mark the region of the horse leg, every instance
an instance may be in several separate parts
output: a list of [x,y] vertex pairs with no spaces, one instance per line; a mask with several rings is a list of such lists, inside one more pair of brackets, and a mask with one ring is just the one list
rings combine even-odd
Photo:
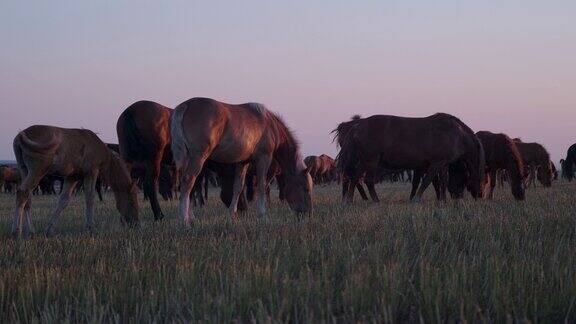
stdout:
[[420,201],[424,192],[430,184],[432,182],[433,178],[437,176],[440,171],[444,168],[445,168],[445,164],[444,162],[440,162],[433,165],[428,168],[425,173],[419,188],[416,194],[416,200],[417,198],[419,202]]
[[433,188],[434,188],[437,200],[437,201],[441,201],[442,200],[441,197],[442,193],[441,192],[439,176],[438,175],[434,177],[433,176],[432,182]]
[[188,157],[188,161],[184,167],[177,172],[180,174],[180,194],[179,207],[181,216],[183,221],[184,227],[190,228],[190,220],[195,218],[194,212],[190,213],[190,195],[197,178],[201,171],[206,158],[202,156],[197,156],[195,157]]
[[350,181],[346,178],[344,180],[343,178],[341,182],[342,188],[342,200],[344,201],[346,197],[346,195],[348,191],[348,186],[350,185]]
[[20,236],[22,233],[23,227],[26,226],[28,232],[31,228],[31,225],[24,225],[25,216],[29,223],[30,213],[32,189],[37,187],[43,175],[42,173],[34,172],[29,173],[25,168],[21,170],[24,179],[16,191],[16,201],[11,230],[13,236]]
[[410,201],[413,202],[418,202],[415,198],[416,193],[421,181],[423,175],[421,170],[415,170],[413,171],[412,182],[412,186],[410,196]]
[[[367,201],[368,199],[368,195],[367,197],[366,191],[365,191],[361,181],[358,181],[355,187],[356,190],[357,189],[363,201]],[[354,190],[352,190],[352,195],[354,192]],[[352,186],[353,189],[354,187],[354,186],[350,185]]]
[[97,173],[85,177],[83,181],[84,188],[85,204],[85,221],[86,229],[91,233],[93,229],[93,214],[94,196],[95,186],[97,179]]
[[57,206],[55,210],[50,218],[49,223],[45,231],[45,235],[49,237],[52,233],[52,230],[62,211],[67,207],[72,196],[76,185],[78,181],[74,181],[67,179],[65,179],[62,192],[60,194]]
[[237,208],[240,197],[244,188],[246,174],[249,166],[248,162],[242,164],[237,164],[235,167],[233,187],[233,192],[231,204],[229,208],[231,217],[234,218],[237,216]]
[[379,199],[375,189],[375,185],[374,181],[368,180],[370,181],[366,181],[365,183],[368,189],[370,195],[373,201],[374,202],[378,203],[379,201]]
[[[256,162],[256,174],[258,198],[257,207],[259,213],[261,217],[266,217],[266,199],[267,179],[268,170],[270,166],[272,158],[271,157],[264,157],[260,159]],[[251,178],[249,181],[253,181]]]
[[97,179],[95,183],[95,188],[99,198],[100,203],[101,202],[103,201],[102,192],[102,181],[101,179]]
[[158,184],[160,173],[161,160],[162,160],[161,156],[156,156],[151,163],[147,163],[145,172],[144,191],[146,196],[148,196],[155,220],[160,220],[164,218],[164,216],[160,207],[158,199]]
[[493,195],[497,180],[497,174],[496,170],[491,170],[489,174],[490,189],[488,198],[491,200],[493,199]]

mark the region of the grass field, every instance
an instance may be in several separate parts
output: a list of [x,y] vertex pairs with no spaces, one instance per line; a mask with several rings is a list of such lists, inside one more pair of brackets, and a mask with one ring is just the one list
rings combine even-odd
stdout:
[[[536,188],[528,191],[526,203],[514,203],[508,190],[498,190],[494,201],[466,201],[437,205],[429,194],[422,204],[407,204],[408,185],[383,185],[378,188],[383,202],[377,204],[358,202],[352,207],[341,206],[336,186],[315,189],[315,215],[300,220],[274,199],[269,219],[260,219],[252,211],[236,220],[230,220],[213,192],[207,207],[202,209],[191,230],[181,229],[175,202],[162,204],[168,219],[154,223],[148,204],[141,203],[142,228],[130,230],[122,227],[110,194],[96,208],[96,234],[90,235],[83,231],[83,199],[79,195],[64,213],[53,238],[38,237],[28,240],[15,240],[8,236],[14,197],[0,194],[0,322],[95,322],[208,321],[301,322],[305,321],[436,322],[576,322],[576,184],[559,182],[551,189]],[[56,197],[34,197],[32,208],[37,231],[43,229],[56,202]]]

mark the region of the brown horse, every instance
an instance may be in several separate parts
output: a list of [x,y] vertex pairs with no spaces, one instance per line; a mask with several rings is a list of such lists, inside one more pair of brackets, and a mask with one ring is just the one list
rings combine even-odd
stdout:
[[[553,169],[552,171],[550,156],[547,150],[539,143],[527,143],[523,142],[519,139],[513,139],[522,157],[524,164],[525,174],[535,174],[535,176],[544,187],[549,187],[552,185],[553,173]],[[532,175],[532,180],[535,178]]]
[[235,165],[232,201],[230,207],[230,215],[236,215],[238,201],[244,184],[249,161],[255,164],[258,181],[258,210],[261,215],[266,215],[266,177],[272,159],[276,159],[281,167],[284,180],[284,194],[291,208],[299,214],[312,211],[312,181],[299,153],[299,146],[291,132],[279,117],[260,104],[252,103],[237,105],[228,104],[205,98],[193,98],[179,105],[172,116],[171,125],[172,147],[175,161],[181,177],[180,186],[180,213],[185,226],[190,226],[189,201],[188,197],[197,177],[206,161],[210,160],[220,163]]
[[335,160],[326,154],[321,154],[323,155],[317,156],[312,155],[305,158],[304,162],[310,171],[310,174],[315,183],[323,183],[332,181],[336,176],[336,165]]
[[13,166],[4,165],[0,165],[0,188],[4,187],[7,192],[12,192],[12,188],[16,186],[20,183],[21,179],[19,169]]
[[345,202],[351,203],[353,192],[359,178],[364,175],[366,183],[373,201],[379,202],[374,186],[374,178],[379,165],[389,169],[405,169],[420,170],[425,174],[416,195],[416,199],[420,200],[424,191],[434,178],[451,164],[460,161],[464,163],[470,171],[468,186],[475,198],[481,195],[481,183],[484,173],[484,152],[480,142],[471,129],[454,116],[439,113],[425,118],[411,118],[383,115],[375,115],[367,118],[357,119],[340,124],[335,131],[338,142],[342,143],[338,158],[341,168],[351,180]]
[[55,174],[64,177],[63,189],[60,195],[57,207],[50,219],[46,234],[50,234],[53,227],[63,210],[68,204],[75,187],[79,181],[83,181],[86,206],[85,212],[86,226],[90,230],[92,226],[93,203],[95,183],[98,176],[102,172],[112,189],[115,196],[117,208],[126,222],[132,224],[138,222],[138,209],[136,189],[131,180],[127,169],[121,158],[115,153],[109,150],[106,146],[92,131],[83,129],[68,129],[50,126],[36,125],[23,130],[15,137],[13,145],[14,151],[23,180],[17,191],[15,209],[12,227],[12,234],[21,234],[24,225],[26,233],[33,232],[30,216],[31,196],[32,191],[46,174]]
[[131,169],[136,169],[144,173],[144,194],[150,201],[155,220],[159,220],[164,217],[158,201],[158,183],[162,164],[173,164],[172,155],[170,149],[170,117],[172,109],[150,101],[139,101],[126,108],[117,121],[117,132],[121,155]]
[[482,143],[485,152],[486,164],[486,174],[490,177],[486,177],[487,181],[487,185],[490,185],[489,198],[493,199],[493,193],[497,180],[497,172],[500,170],[506,170],[511,187],[512,193],[516,200],[525,200],[525,193],[522,184],[524,176],[524,162],[515,142],[511,138],[504,134],[500,133],[498,134],[487,131],[480,131],[475,134]]
[[565,178],[569,181],[572,181],[574,178],[574,167],[576,164],[576,144],[572,144],[567,151],[567,155],[562,164],[562,173]]

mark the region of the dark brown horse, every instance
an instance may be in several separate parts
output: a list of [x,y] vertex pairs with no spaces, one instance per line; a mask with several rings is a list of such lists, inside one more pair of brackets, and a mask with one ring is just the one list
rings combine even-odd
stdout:
[[[523,142],[519,139],[513,139],[522,157],[524,164],[525,174],[535,174],[535,176],[543,186],[548,187],[552,185],[553,174],[549,152],[539,143],[527,143]],[[532,176],[533,181],[534,176]]]
[[576,164],[576,144],[572,144],[567,151],[567,155],[565,159],[564,160],[562,171],[563,175],[568,181],[572,181],[574,178],[574,167]]
[[284,182],[284,194],[291,208],[298,213],[312,212],[312,181],[299,153],[299,146],[291,132],[279,117],[260,104],[251,103],[238,105],[232,105],[205,98],[193,98],[181,104],[175,109],[171,122],[172,149],[180,177],[180,213],[185,226],[190,226],[189,199],[187,199],[202,168],[208,159],[220,163],[235,165],[233,196],[230,208],[231,215],[236,215],[238,201],[244,184],[249,161],[255,164],[258,181],[258,210],[261,215],[266,215],[266,176],[273,158],[281,165]]
[[447,114],[436,114],[425,118],[411,118],[383,115],[377,115],[362,119],[354,119],[348,122],[341,123],[335,131],[338,142],[342,143],[338,159],[342,169],[351,180],[348,191],[346,202],[352,202],[352,194],[359,178],[365,175],[365,181],[374,202],[379,201],[374,186],[374,176],[380,165],[388,169],[405,169],[420,170],[425,173],[422,182],[416,194],[416,199],[420,199],[424,191],[434,178],[451,164],[460,161],[465,164],[470,172],[468,180],[468,186],[475,198],[481,195],[481,184],[484,174],[484,152],[480,142],[471,129],[455,117]]
[[99,174],[103,173],[114,192],[117,207],[127,223],[138,223],[138,209],[136,189],[131,180],[124,162],[115,152],[109,150],[106,146],[92,131],[84,129],[67,129],[50,126],[36,125],[23,130],[15,137],[13,145],[14,151],[23,180],[17,191],[15,209],[12,227],[13,234],[21,234],[24,225],[26,233],[33,232],[30,216],[31,192],[45,175],[50,174],[60,175],[64,178],[63,190],[60,195],[57,208],[52,215],[45,233],[50,234],[53,227],[63,210],[68,204],[78,182],[82,181],[84,185],[86,208],[85,212],[87,229],[91,229],[92,223],[93,204],[95,183]]
[[506,170],[511,187],[512,193],[516,200],[525,200],[525,194],[522,182],[524,178],[524,162],[515,142],[505,134],[500,133],[498,134],[487,131],[480,131],[475,134],[481,140],[485,153],[486,163],[487,185],[490,185],[489,198],[493,199],[493,193],[497,180],[497,172],[500,170]]
[[336,178],[336,165],[335,160],[326,154],[323,154],[319,156],[310,155],[312,156],[307,156],[304,160],[304,162],[310,171],[310,174],[315,183],[319,184],[329,182]]
[[159,220],[164,217],[158,201],[158,183],[162,164],[173,164],[172,155],[170,149],[170,117],[172,109],[150,101],[139,101],[126,108],[117,121],[117,133],[119,141],[120,154],[131,169],[136,169],[144,173],[144,194],[149,200],[155,219]]

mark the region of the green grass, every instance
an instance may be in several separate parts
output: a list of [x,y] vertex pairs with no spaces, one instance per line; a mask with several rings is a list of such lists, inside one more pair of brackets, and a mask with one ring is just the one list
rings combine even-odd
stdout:
[[[230,220],[213,191],[208,206],[200,210],[191,230],[181,229],[175,202],[162,204],[168,219],[154,223],[148,204],[142,203],[142,228],[133,230],[122,227],[110,194],[98,205],[95,214],[96,234],[85,234],[83,227],[83,198],[77,197],[62,216],[54,237],[15,240],[8,236],[14,197],[0,194],[0,322],[106,322],[197,321],[224,322],[238,321],[273,322],[363,321],[370,322],[524,322],[576,322],[576,184],[556,183],[552,189],[529,189],[526,203],[514,203],[508,190],[498,190],[494,201],[466,201],[437,205],[429,194],[422,204],[407,204],[408,185],[385,185],[378,188],[382,201],[378,204],[360,202],[348,207],[341,206],[337,187],[316,188],[315,212],[312,218],[297,219],[285,206],[274,199],[268,220],[258,218],[253,210],[236,220]],[[56,197],[33,197],[33,221],[38,231],[42,230],[56,201]]]

